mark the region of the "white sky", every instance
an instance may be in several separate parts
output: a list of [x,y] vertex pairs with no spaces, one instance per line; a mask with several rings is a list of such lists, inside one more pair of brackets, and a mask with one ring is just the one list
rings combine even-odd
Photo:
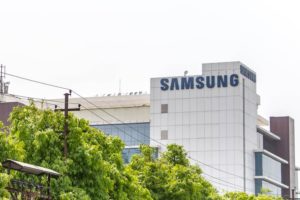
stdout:
[[[8,67],[6,72],[71,88],[86,96],[92,96],[105,93],[118,93],[120,79],[122,92],[141,91],[149,91],[150,77],[180,75],[186,70],[191,74],[201,74],[201,64],[206,62],[233,61],[239,60],[257,72],[258,80],[257,85],[261,100],[260,114],[266,117],[270,116],[289,115],[296,119],[296,157],[300,155],[299,141],[300,119],[300,94],[299,89],[300,71],[299,67],[300,59],[300,0],[293,0],[208,0],[153,0],[149,1],[139,0],[80,1],[76,0],[54,0],[48,1],[34,0],[0,0],[0,62]],[[56,98],[63,98],[63,90],[48,88],[7,77],[11,82],[10,93],[35,97]],[[296,162],[300,167],[300,158]]]

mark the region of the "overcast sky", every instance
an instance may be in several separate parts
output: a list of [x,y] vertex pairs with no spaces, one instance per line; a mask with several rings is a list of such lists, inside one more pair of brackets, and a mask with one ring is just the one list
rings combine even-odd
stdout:
[[[7,66],[7,72],[14,74],[59,85],[73,89],[85,96],[92,96],[110,93],[118,93],[121,81],[121,92],[142,91],[149,91],[150,77],[182,75],[186,69],[192,75],[201,74],[201,64],[208,62],[231,61],[241,61],[255,71],[258,77],[257,88],[261,98],[260,114],[266,117],[270,116],[289,115],[296,119],[296,130],[297,164],[300,165],[299,131],[300,123],[300,94],[299,90],[300,72],[300,0],[209,0],[205,1],[201,0],[153,0],[149,1],[137,0],[115,0],[103,1],[99,0],[91,1],[65,0],[37,1],[27,0],[0,0],[0,63]],[[10,93],[35,97],[52,98],[62,98],[65,91],[46,87],[7,77],[7,81],[11,82]]]

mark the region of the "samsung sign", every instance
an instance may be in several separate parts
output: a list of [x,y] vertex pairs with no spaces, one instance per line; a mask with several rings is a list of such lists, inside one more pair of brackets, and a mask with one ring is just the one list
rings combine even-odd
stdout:
[[181,90],[194,89],[213,88],[217,87],[220,88],[225,88],[229,86],[235,87],[238,86],[239,82],[239,78],[237,74],[233,74],[231,75],[227,75],[207,76],[183,77],[165,78],[160,79],[160,86],[161,90],[165,91],[170,90]]

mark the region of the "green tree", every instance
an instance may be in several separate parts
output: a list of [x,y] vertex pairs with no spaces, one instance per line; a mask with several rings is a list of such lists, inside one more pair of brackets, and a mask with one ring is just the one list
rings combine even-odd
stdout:
[[[68,144],[68,158],[64,161],[63,148],[63,138],[64,117],[63,113],[50,110],[39,110],[33,104],[23,107],[16,107],[11,114],[10,119],[10,135],[4,134],[0,135],[0,148],[4,148],[5,150],[0,149],[0,161],[10,158],[41,166],[55,170],[63,174],[58,180],[52,179],[51,186],[55,199],[95,199],[99,200],[114,199],[151,199],[150,194],[148,190],[139,185],[138,180],[125,170],[121,154],[124,144],[119,138],[107,136],[97,129],[90,127],[88,121],[77,118],[70,114],[68,120],[69,125]],[[19,157],[16,156],[17,152],[22,152]],[[42,182],[47,182],[43,178]]]
[[5,189],[8,185],[11,178],[8,174],[4,173],[4,169],[2,168],[1,163],[5,160],[9,158],[13,159],[17,159],[19,160],[23,158],[24,156],[23,145],[10,135],[8,133],[8,128],[4,126],[2,122],[0,120],[0,199],[8,199],[10,196],[7,190]]
[[243,192],[229,192],[227,193],[223,196],[223,199],[226,200],[254,200],[257,198],[253,195],[249,195]]
[[277,197],[264,194],[259,194],[258,196],[252,195],[247,194],[243,192],[229,192],[227,193],[222,196],[223,200],[282,200],[282,198],[281,197]]
[[0,199],[5,200],[7,199],[8,200],[10,196],[8,192],[5,188],[9,183],[10,179],[10,176],[4,173],[0,173]]
[[140,146],[141,152],[140,156],[135,154],[127,168],[131,173],[137,175],[142,186],[148,189],[151,193],[152,198],[156,200],[163,200],[167,199],[178,200],[187,200],[210,199],[218,199],[219,197],[216,191],[209,182],[204,179],[201,175],[201,170],[198,166],[192,165],[188,162],[187,155],[182,146],[172,144],[167,146],[167,151],[164,152],[160,158],[156,159],[153,158],[153,149],[145,145]]

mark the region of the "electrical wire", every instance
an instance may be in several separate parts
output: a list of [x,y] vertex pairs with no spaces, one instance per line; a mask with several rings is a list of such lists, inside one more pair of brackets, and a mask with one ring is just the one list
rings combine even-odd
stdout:
[[11,94],[4,94],[4,96],[9,96],[15,98],[24,99],[29,101],[31,100],[35,102],[41,103],[41,104],[45,103],[50,105],[59,107],[58,105],[51,103],[49,103],[47,99],[37,98],[30,97],[21,95]]
[[33,82],[40,84],[45,85],[52,87],[58,88],[61,89],[67,90],[71,91],[69,90],[71,89],[63,87],[52,84],[47,83],[39,81],[38,81],[31,79],[23,77],[16,75],[11,74],[6,72],[4,72],[4,74],[9,76],[17,78],[28,81]]
[[[208,178],[210,182],[214,182],[216,184],[223,185],[221,186],[229,187],[233,189],[241,188],[240,189],[240,191],[243,191],[243,187],[235,185],[235,184],[225,181],[216,177],[210,175],[206,173],[202,173],[207,180]],[[230,185],[227,184],[221,183],[224,182],[226,183],[230,183]],[[213,180],[214,179],[216,179],[217,181]],[[248,189],[247,192],[250,192]],[[223,182],[220,182],[219,182],[218,181],[221,181]],[[211,179],[209,178],[214,178],[212,179]]]

